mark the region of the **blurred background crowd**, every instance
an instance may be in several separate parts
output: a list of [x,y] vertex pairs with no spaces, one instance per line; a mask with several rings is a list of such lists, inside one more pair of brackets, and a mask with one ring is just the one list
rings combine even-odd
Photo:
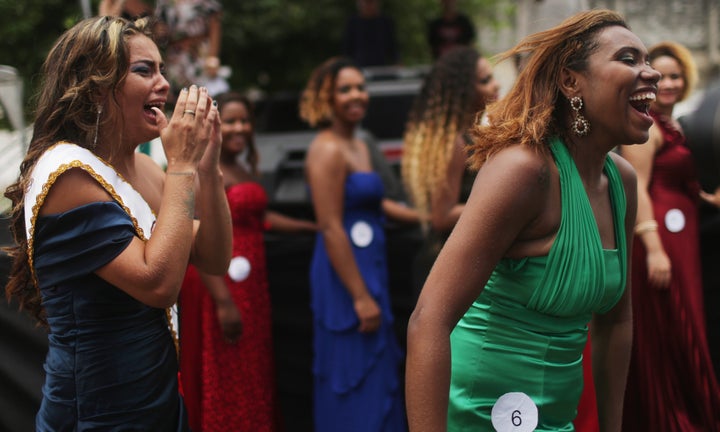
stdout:
[[[521,37],[552,26],[577,11],[600,6],[618,10],[647,46],[669,39],[682,43],[691,50],[700,75],[697,87],[672,113],[686,126],[699,163],[701,181],[710,189],[720,184],[720,141],[716,117],[720,79],[720,4],[715,0],[518,0],[363,0],[340,2],[332,0],[296,1],[260,0],[236,2],[217,0],[114,0],[89,0],[74,2],[59,0],[0,1],[0,161],[3,167],[0,180],[3,189],[14,180],[30,131],[36,77],[46,53],[58,35],[84,17],[99,14],[156,17],[158,35],[173,93],[193,83],[206,86],[212,95],[232,90],[244,93],[254,106],[252,125],[257,154],[253,166],[268,194],[269,208],[302,220],[314,217],[303,174],[303,163],[314,132],[300,120],[298,108],[302,90],[315,67],[330,56],[347,55],[364,71],[370,102],[358,133],[369,142],[389,196],[398,201],[409,201],[400,174],[404,135],[410,109],[433,65],[444,53],[458,46],[474,47],[486,59],[514,45]],[[269,231],[265,233],[276,376],[283,425],[289,430],[311,430],[311,322],[308,277],[313,238],[308,232],[291,235]],[[30,430],[39,400],[46,335],[21,314],[4,305],[0,313],[0,430]],[[405,344],[405,326],[417,295],[412,253],[424,245],[421,226],[388,225],[387,255],[396,334],[401,346]],[[720,281],[713,268],[720,254],[720,219],[715,208],[701,208],[700,226],[708,342],[716,371],[720,373],[720,290],[714,289]],[[497,98],[511,87],[523,59],[493,65]],[[159,146],[149,143],[142,149],[162,164],[164,159]],[[11,242],[6,229],[2,227],[2,245]]]

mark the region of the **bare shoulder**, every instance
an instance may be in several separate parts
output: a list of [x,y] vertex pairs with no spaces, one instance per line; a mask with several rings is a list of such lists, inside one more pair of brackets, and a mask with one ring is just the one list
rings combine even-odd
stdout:
[[500,151],[491,157],[483,166],[480,172],[485,171],[504,182],[514,189],[519,191],[524,190],[534,193],[541,191],[547,191],[551,183],[553,173],[557,171],[553,160],[549,152],[544,153],[521,145],[512,145]]
[[308,149],[308,157],[330,157],[335,156],[341,153],[341,148],[338,142],[333,137],[331,134],[321,130],[312,140]]
[[338,141],[333,138],[332,134],[320,132],[312,141],[308,149],[305,163],[308,170],[316,172],[320,171],[324,173],[342,171],[345,165],[344,161],[345,157],[342,147]]
[[465,213],[477,216],[471,222],[475,224],[490,226],[490,231],[499,232],[493,242],[502,247],[502,255],[510,257],[537,256],[546,254],[552,244],[552,240],[561,219],[560,185],[558,171],[549,150],[545,152],[517,144],[504,148],[489,158],[479,171],[465,210],[461,219],[465,217]]
[[478,173],[470,200],[482,202],[484,206],[490,205],[499,209],[506,215],[513,214],[521,218],[523,226],[537,224],[537,219],[548,213],[547,209],[559,204],[559,175],[551,155],[547,152],[538,151],[519,145],[512,145],[493,155],[482,167]]

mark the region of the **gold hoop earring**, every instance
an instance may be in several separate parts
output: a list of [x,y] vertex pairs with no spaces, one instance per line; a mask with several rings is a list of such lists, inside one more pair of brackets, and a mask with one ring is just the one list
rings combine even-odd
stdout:
[[582,98],[575,96],[569,99],[570,105],[575,114],[575,117],[571,124],[572,131],[578,136],[584,136],[588,134],[590,125],[589,123],[580,112],[583,106]]

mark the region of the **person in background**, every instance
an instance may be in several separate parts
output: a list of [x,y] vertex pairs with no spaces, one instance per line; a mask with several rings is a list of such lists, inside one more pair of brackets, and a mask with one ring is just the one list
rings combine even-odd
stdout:
[[497,100],[499,93],[499,85],[493,76],[492,64],[473,47],[461,47],[446,53],[434,64],[410,110],[403,141],[402,177],[414,205],[430,222],[425,241],[415,260],[414,283],[416,298],[435,259],[450,232],[461,214],[473,183],[474,173],[466,168],[467,148],[470,139],[468,132],[473,123],[480,120],[487,103]]
[[[169,321],[169,308],[175,304],[188,261],[209,274],[224,274],[231,259],[231,222],[219,167],[221,141],[219,115],[206,90],[193,85],[181,91],[169,122],[163,110],[170,89],[162,68],[163,62],[145,19],[134,21],[104,16],[83,20],[64,33],[51,49],[44,64],[33,136],[17,182],[4,192],[13,204],[11,228],[16,244],[10,251],[14,262],[5,293],[49,328],[43,397],[36,419],[37,431],[108,430],[188,431],[186,412],[178,387],[177,351]],[[146,155],[135,151],[137,146],[160,135],[169,163],[165,172]],[[196,196],[202,219],[193,219]]]
[[601,430],[620,432],[624,391],[632,338],[632,313],[629,288],[629,253],[636,213],[636,179],[632,166],[612,151],[620,143],[645,143],[653,119],[645,112],[655,95],[660,74],[649,67],[647,49],[616,12],[598,9],[573,15],[554,28],[529,36],[500,57],[502,61],[520,53],[532,52],[510,92],[487,109],[489,125],[475,125],[468,163],[479,170],[466,206],[430,272],[409,322],[406,388],[408,418],[412,431],[504,430],[571,431],[583,385],[582,356],[590,321],[593,333],[593,361]]
[[662,42],[650,48],[650,63],[661,75],[657,98],[650,106],[650,114],[654,120],[648,141],[643,146],[621,146],[621,154],[636,168],[638,181],[638,216],[635,231],[636,240],[633,252],[633,295],[634,337],[631,363],[625,400],[624,430],[685,431],[720,430],[720,393],[709,352],[706,338],[699,236],[699,205],[701,199],[720,207],[720,189],[711,194],[701,191],[693,158],[680,125],[673,117],[674,106],[690,94],[697,79],[697,72],[690,51],[676,42]]
[[[220,54],[222,31],[222,4],[216,0],[156,0],[155,17],[159,20],[154,31],[160,41],[161,48],[165,50],[165,56],[167,75],[171,85],[171,96],[175,96],[180,89],[189,85],[203,80],[210,81],[217,77],[220,66]],[[217,85],[213,80],[213,89]]]
[[399,59],[396,36],[395,21],[390,17],[383,14],[380,9],[380,0],[357,0],[358,13],[351,16],[346,23],[343,39],[343,50],[346,55],[351,58],[361,67],[394,65],[398,63]]
[[148,16],[153,14],[153,7],[143,0],[101,0],[101,1],[98,7],[98,12],[100,16],[119,16],[128,19],[134,19]]
[[428,41],[433,59],[436,60],[445,53],[454,48],[460,46],[470,46],[475,42],[476,36],[476,29],[472,20],[466,15],[458,11],[456,5],[456,0],[441,0],[442,14],[429,22],[427,27]]
[[318,230],[310,270],[311,304],[314,316],[314,422],[316,431],[405,431],[406,424],[399,367],[403,357],[394,332],[390,300],[384,226],[384,216],[411,223],[418,223],[417,211],[385,198],[382,179],[372,168],[367,144],[355,135],[365,115],[369,100],[362,71],[348,58],[330,58],[313,71],[304,90],[300,104],[300,116],[319,131],[310,145],[305,162],[305,172],[318,225]]
[[217,96],[223,138],[220,165],[233,222],[233,258],[225,276],[206,274],[191,265],[188,269],[180,295],[180,366],[190,426],[196,432],[225,430],[254,432],[278,430],[280,415],[276,392],[272,334],[271,307],[268,289],[264,240],[264,232],[269,229],[290,232],[315,231],[314,222],[295,219],[267,210],[268,198],[258,180],[258,155],[254,140],[254,113],[252,103],[242,94],[228,92]]

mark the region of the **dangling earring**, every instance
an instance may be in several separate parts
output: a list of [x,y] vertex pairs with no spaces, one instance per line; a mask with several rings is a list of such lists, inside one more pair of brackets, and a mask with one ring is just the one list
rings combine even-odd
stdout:
[[98,104],[97,108],[97,112],[95,128],[94,137],[92,146],[93,150],[96,147],[98,134],[100,117],[102,112],[102,105]]
[[575,118],[572,123],[572,130],[576,135],[580,136],[584,136],[588,134],[589,130],[589,123],[580,112],[583,106],[583,100],[578,96],[573,96],[569,101],[571,107],[575,114]]

